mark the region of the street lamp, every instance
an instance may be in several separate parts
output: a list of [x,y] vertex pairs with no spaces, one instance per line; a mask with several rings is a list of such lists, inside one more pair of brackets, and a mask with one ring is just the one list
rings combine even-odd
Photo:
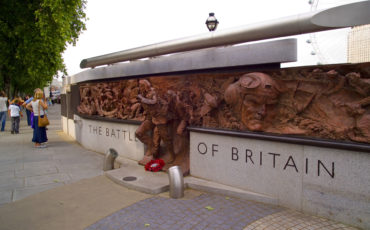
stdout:
[[205,23],[207,27],[209,30],[210,31],[215,31],[219,22],[217,22],[219,21],[215,18],[214,13],[209,13],[209,17],[207,18],[206,23]]

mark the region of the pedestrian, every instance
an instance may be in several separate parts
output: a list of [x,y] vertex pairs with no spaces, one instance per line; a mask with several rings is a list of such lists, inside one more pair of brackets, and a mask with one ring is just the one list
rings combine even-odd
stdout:
[[50,88],[49,101],[49,105],[53,105],[53,100],[52,102],[53,95],[51,90]]
[[[25,98],[25,100],[23,104],[21,105],[25,108],[27,107],[25,106],[33,100],[33,97],[30,97],[28,94]],[[30,112],[27,108],[26,110],[27,120],[27,125],[30,126],[31,126],[31,110]],[[33,114],[32,115],[33,117]]]
[[[26,111],[30,113],[30,124],[32,129],[34,128],[33,123],[33,119],[34,115],[32,111],[31,113],[30,109],[29,111],[26,106],[28,106],[26,105],[33,101],[34,97],[32,96],[28,98],[22,105],[22,106],[26,108]],[[37,92],[41,92],[43,91],[39,88],[36,88],[34,91],[34,95]]]
[[19,129],[20,117],[23,117],[23,115],[20,108],[19,103],[20,102],[17,98],[13,100],[9,106],[8,112],[10,117],[11,117],[11,133],[14,134],[14,133],[17,134],[19,133]]
[[3,132],[5,127],[6,117],[7,112],[8,108],[6,102],[7,104],[8,97],[7,99],[6,95],[4,91],[1,91],[0,94],[0,118],[1,132]]
[[32,142],[36,143],[33,145],[37,148],[44,148],[46,147],[45,143],[48,141],[46,131],[46,127],[39,127],[38,124],[38,116],[43,117],[45,114],[45,110],[48,108],[47,103],[44,99],[43,101],[44,96],[42,91],[40,90],[34,90],[36,91],[34,97],[34,98],[31,102],[26,105],[26,108],[31,111],[34,115],[33,120],[33,126],[34,126]]

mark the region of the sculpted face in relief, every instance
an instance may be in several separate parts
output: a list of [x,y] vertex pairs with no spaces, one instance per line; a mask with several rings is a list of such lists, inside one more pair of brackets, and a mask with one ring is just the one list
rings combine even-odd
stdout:
[[255,131],[262,131],[264,127],[268,125],[269,121],[265,118],[271,118],[272,114],[272,111],[268,114],[270,107],[278,103],[278,97],[280,93],[277,84],[271,77],[266,74],[260,73],[249,73],[241,76],[239,80],[228,87],[225,92],[225,102],[230,105],[234,113],[237,114],[242,123],[248,130]]

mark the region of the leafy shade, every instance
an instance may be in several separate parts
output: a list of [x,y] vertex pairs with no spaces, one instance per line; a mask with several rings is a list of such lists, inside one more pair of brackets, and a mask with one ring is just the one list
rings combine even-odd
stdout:
[[84,11],[86,4],[86,0],[5,0],[1,2],[0,13],[0,88],[5,88],[8,94],[11,88],[14,94],[20,92],[31,93],[35,87],[42,87],[51,81],[53,77],[59,70],[67,75],[62,55],[68,43],[75,45],[79,35],[85,28],[86,15]]

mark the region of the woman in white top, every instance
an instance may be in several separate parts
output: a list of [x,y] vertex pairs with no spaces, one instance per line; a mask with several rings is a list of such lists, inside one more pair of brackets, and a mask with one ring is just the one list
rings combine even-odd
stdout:
[[38,119],[39,113],[42,118],[45,114],[45,110],[49,107],[46,105],[48,104],[43,101],[43,93],[40,89],[40,91],[36,91],[34,97],[33,101],[26,106],[27,109],[34,113],[33,123],[34,127],[32,142],[34,142],[36,148],[41,148],[46,147],[46,146],[42,144],[48,141],[46,133],[46,127],[39,127],[38,124]]
[[6,118],[7,110],[7,104],[6,104],[8,100],[4,91],[1,91],[0,94],[0,118],[1,132],[3,132],[5,127]]

